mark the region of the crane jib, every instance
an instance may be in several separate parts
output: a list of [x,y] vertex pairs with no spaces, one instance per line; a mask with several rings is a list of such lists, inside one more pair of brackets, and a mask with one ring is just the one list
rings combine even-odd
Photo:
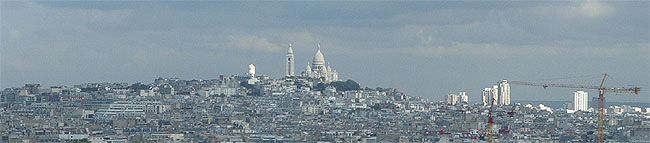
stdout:
[[629,93],[638,94],[640,90],[640,88],[639,87],[629,88],[600,88],[599,86],[579,85],[565,84],[545,83],[526,82],[524,81],[508,81],[508,83],[516,85],[536,86],[540,86],[545,88],[550,87],[574,88],[588,89],[601,90],[604,92],[623,93]]
[[[598,102],[598,143],[604,143],[604,113],[603,115],[604,109],[604,98],[603,96],[605,92],[622,93],[631,93],[638,94],[640,90],[640,87],[628,88],[604,88],[604,82],[607,77],[607,73],[605,73],[603,78],[599,86],[574,85],[568,84],[563,84],[543,83],[539,83],[520,81],[509,81],[510,84],[518,85],[535,86],[541,86],[545,88],[550,87],[576,88],[585,89],[594,89],[599,91]],[[488,142],[492,142],[489,139]]]

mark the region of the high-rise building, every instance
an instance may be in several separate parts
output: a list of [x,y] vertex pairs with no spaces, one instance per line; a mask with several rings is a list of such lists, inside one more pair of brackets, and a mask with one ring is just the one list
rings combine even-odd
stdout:
[[493,97],[494,99],[495,97],[494,92],[494,88],[485,88],[482,93],[482,97],[483,105],[486,106],[490,105],[490,103]]
[[588,109],[588,93],[584,91],[577,91],[575,92],[574,93],[574,101],[573,106],[574,104],[574,110],[577,111],[587,111]]
[[455,94],[448,94],[446,99],[448,104],[451,105],[456,105],[458,102],[459,96]]
[[286,75],[287,77],[291,77],[294,76],[294,56],[291,43],[290,45],[289,43],[288,53],[287,51],[286,60]]
[[468,103],[468,95],[467,97],[466,92],[460,92],[459,95],[460,98],[460,102]]
[[591,98],[590,104],[590,108],[593,108],[596,112],[598,109],[598,96],[595,96]]
[[506,105],[510,105],[510,87],[508,82],[506,81],[508,80],[503,80],[498,83],[498,88],[499,104]]

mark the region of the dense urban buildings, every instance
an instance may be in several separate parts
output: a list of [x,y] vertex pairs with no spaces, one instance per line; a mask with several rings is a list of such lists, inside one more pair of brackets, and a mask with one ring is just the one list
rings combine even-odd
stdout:
[[[313,62],[311,73],[292,77],[293,56],[291,44],[287,56],[287,76],[276,79],[258,75],[254,65],[250,64],[245,74],[221,75],[217,79],[191,80],[176,78],[158,78],[152,83],[83,83],[78,85],[45,87],[38,84],[26,84],[21,87],[5,88],[0,95],[0,142],[61,142],[84,141],[96,143],[159,142],[347,142],[371,143],[376,142],[487,142],[487,133],[493,133],[495,142],[595,142],[597,113],[585,109],[588,97],[585,91],[575,91],[576,103],[574,108],[516,103],[510,104],[510,87],[506,80],[500,81],[491,88],[485,88],[481,95],[468,95],[464,92],[447,95],[446,101],[430,101],[417,97],[407,95],[393,88],[376,88],[362,87],[354,80],[339,81],[336,72],[324,64],[324,58],[319,48]],[[608,142],[642,142],[650,140],[650,108],[641,106],[613,105],[606,108],[606,138]],[[494,124],[491,130],[487,129],[489,113],[494,116]],[[482,98],[482,103],[471,103],[469,98]],[[491,108],[490,102],[496,103]]]

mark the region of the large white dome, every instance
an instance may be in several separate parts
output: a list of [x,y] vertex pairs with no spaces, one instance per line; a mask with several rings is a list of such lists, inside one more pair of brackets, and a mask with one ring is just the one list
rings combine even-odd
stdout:
[[318,49],[314,57],[312,63],[313,61],[313,65],[324,65],[325,62],[324,57],[320,49],[320,45],[318,45]]

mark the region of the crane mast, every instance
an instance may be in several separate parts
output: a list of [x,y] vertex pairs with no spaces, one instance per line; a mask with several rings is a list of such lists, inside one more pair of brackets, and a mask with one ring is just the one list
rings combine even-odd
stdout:
[[604,107],[603,109],[604,103],[604,92],[621,93],[629,93],[638,94],[640,90],[640,87],[628,88],[607,88],[603,87],[605,80],[608,77],[606,72],[599,86],[581,85],[564,84],[546,83],[541,83],[521,81],[509,81],[510,84],[521,85],[532,86],[551,87],[575,88],[582,89],[594,89],[599,91],[598,104],[598,143],[604,143]]
[[[603,78],[599,87],[598,108],[598,131],[598,143],[604,143],[604,118],[603,114],[604,110],[603,108],[604,104],[604,90],[603,88],[604,82],[607,76],[607,74],[606,72]],[[638,91],[637,92],[638,94]]]
[[488,98],[491,98],[490,107],[488,114],[488,121],[487,138],[488,138],[487,141],[489,143],[493,143],[493,136],[492,132],[493,122],[494,124],[493,119],[492,112],[495,100],[494,98],[490,97]]

